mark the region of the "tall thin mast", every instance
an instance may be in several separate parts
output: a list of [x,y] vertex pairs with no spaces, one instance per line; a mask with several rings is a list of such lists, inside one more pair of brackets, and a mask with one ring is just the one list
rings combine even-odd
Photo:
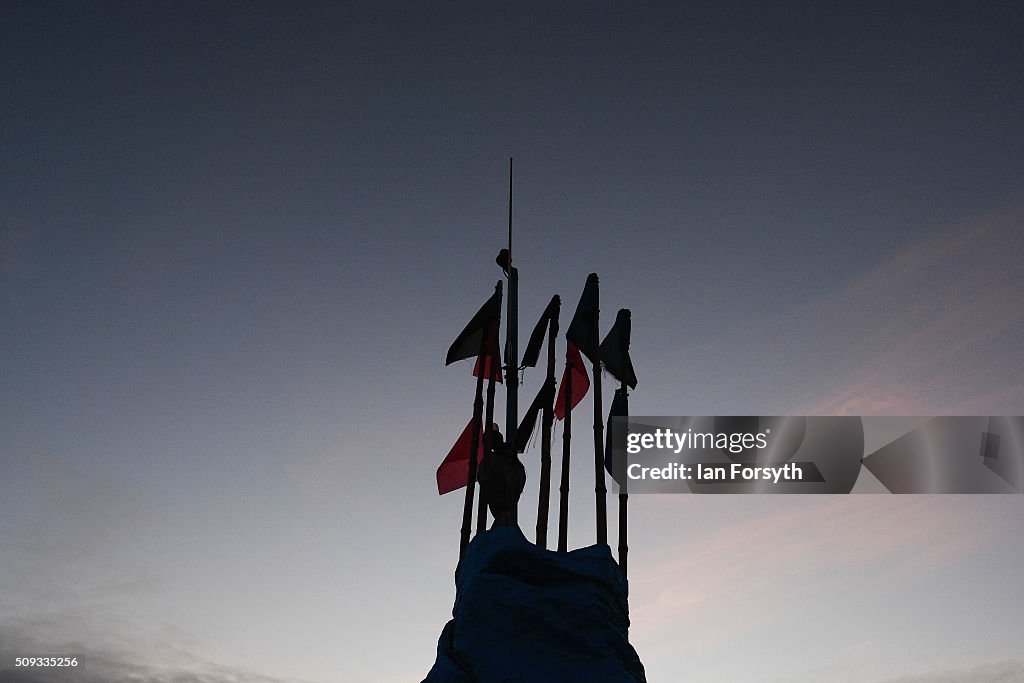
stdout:
[[[510,156],[509,165],[508,263],[507,271],[509,282],[506,317],[506,411],[506,443],[515,444],[518,421],[518,367],[519,361],[517,345],[518,339],[518,273],[513,264],[512,218],[513,186],[513,160]],[[517,509],[513,509],[513,518],[518,522]]]

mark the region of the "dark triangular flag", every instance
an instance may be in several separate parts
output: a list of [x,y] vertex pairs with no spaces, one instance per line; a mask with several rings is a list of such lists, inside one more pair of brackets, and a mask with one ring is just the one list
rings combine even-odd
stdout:
[[625,440],[617,431],[623,427],[621,425],[613,429],[613,417],[628,417],[628,397],[627,390],[623,388],[618,388],[615,392],[609,414],[607,423],[608,427],[607,431],[605,453],[605,467],[609,474],[614,476],[613,441],[613,432],[616,439],[620,439],[620,444],[625,444]]
[[596,273],[591,273],[587,279],[586,284],[573,317],[566,334],[566,339],[571,342],[593,363],[599,363],[598,337],[596,326],[597,318],[599,311],[599,288],[598,277]]
[[478,311],[458,336],[449,348],[446,358],[446,366],[463,359],[479,356],[481,343],[488,326],[497,325],[500,318],[500,312],[502,292],[502,283],[499,281],[493,294]]
[[629,353],[631,326],[631,314],[629,309],[619,309],[614,325],[600,346],[600,356],[603,368],[621,382],[625,382],[630,388],[636,388],[637,381]]
[[549,322],[552,318],[557,322],[560,309],[560,296],[554,295],[542,315],[535,327],[531,335],[525,351],[523,357],[520,367],[535,367],[538,360],[542,345],[548,328]]
[[516,432],[516,452],[524,452],[535,427],[538,415],[543,408],[551,406],[555,396],[555,382],[553,378],[548,378],[527,410]]

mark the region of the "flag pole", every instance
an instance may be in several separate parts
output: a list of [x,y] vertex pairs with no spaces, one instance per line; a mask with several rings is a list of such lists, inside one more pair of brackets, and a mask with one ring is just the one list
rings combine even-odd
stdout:
[[[510,445],[515,443],[518,420],[518,351],[517,347],[518,323],[518,273],[513,264],[512,220],[513,212],[513,160],[510,156],[509,164],[508,242],[508,265],[507,272],[509,283],[506,317],[506,419],[506,440]],[[512,517],[518,524],[517,503],[512,512]]]
[[559,515],[558,552],[567,552],[568,503],[569,487],[571,424],[572,400],[572,384],[573,368],[567,342],[564,402],[564,418],[562,442],[562,457],[560,486]]
[[[469,542],[471,530],[474,497],[476,486],[477,454],[480,442],[481,430],[481,420],[483,409],[483,373],[476,378],[474,405],[471,435],[470,454],[468,466],[467,484],[464,502],[464,511],[461,531],[460,550],[460,560]],[[481,344],[481,353],[483,350],[483,344]]]
[[[599,349],[599,358],[612,376],[619,379],[619,387],[615,392],[608,418],[607,429],[608,439],[605,443],[606,469],[618,483],[619,514],[618,527],[618,548],[619,566],[625,578],[627,571],[628,537],[627,518],[628,495],[624,480],[621,476],[625,464],[616,458],[624,457],[623,453],[617,452],[617,446],[622,443],[624,434],[612,430],[615,417],[628,417],[628,390],[630,386],[636,387],[636,378],[629,357],[629,351],[631,328],[631,313],[629,309],[620,309],[611,330]],[[620,428],[628,430],[628,426],[620,423]]]
[[602,402],[601,375],[601,365],[598,351],[600,343],[598,323],[599,309],[594,311],[591,331],[595,353],[593,362],[594,384],[594,447],[595,469],[596,517],[596,543],[607,545],[607,504],[606,500],[607,492],[604,463],[604,448]]
[[[495,387],[494,369],[498,366],[499,358],[490,358],[483,365],[480,372],[486,372],[488,376],[487,383],[485,415],[483,433],[484,458],[490,451],[491,445],[491,426],[493,422],[494,409]],[[487,504],[484,499],[482,486],[478,503],[476,533],[479,534],[486,530],[488,517]]]
[[[618,497],[619,507],[618,548],[619,565],[624,577],[627,577],[627,556],[628,552],[627,535],[627,514],[628,494],[623,485],[619,482],[619,493]],[[624,342],[622,357],[623,377],[620,382],[620,390],[628,396],[628,386],[626,380],[626,369],[628,365],[628,348],[629,342],[628,338]]]
[[[547,548],[547,535],[550,489],[552,433],[552,428],[554,420],[554,399],[543,406],[543,416],[541,442],[541,466],[538,509],[536,531],[536,544],[543,549]],[[560,297],[556,294],[553,298],[554,310],[549,320],[547,359],[547,382],[554,383],[556,358],[555,342],[558,331],[558,321],[560,306]]]
[[[469,542],[471,530],[474,497],[476,484],[477,456],[481,435],[481,421],[483,410],[483,368],[477,377],[474,397],[470,452],[467,477],[467,484],[464,505],[464,511],[461,532],[459,557],[460,561]],[[477,357],[479,359],[484,356],[488,336],[486,326],[481,335],[480,346]],[[499,280],[496,284],[495,291],[500,300],[503,283]],[[487,324],[493,324],[492,320]]]

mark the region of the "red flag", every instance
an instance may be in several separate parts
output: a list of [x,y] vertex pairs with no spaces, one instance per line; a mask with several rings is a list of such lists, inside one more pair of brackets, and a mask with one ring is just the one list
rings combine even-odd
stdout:
[[[489,378],[487,373],[492,371],[491,369],[493,365],[494,378],[497,383],[503,383],[502,370],[500,362],[492,362],[496,358],[489,355],[484,358],[484,372],[483,376],[485,380]],[[473,376],[480,376],[481,372],[480,367],[480,359],[478,358],[473,370]]]
[[[485,354],[483,358],[484,373],[482,377],[486,380],[490,378],[487,373],[493,372],[496,382],[503,383],[501,362],[500,361],[500,349],[498,339],[498,330],[497,325],[492,325],[488,334],[488,338],[485,342]],[[473,376],[480,376],[481,370],[481,358],[477,357],[473,370]]]
[[[471,448],[473,422],[471,420],[437,469],[436,477],[438,489],[440,495],[465,487],[467,483]],[[483,456],[483,430],[480,431],[477,453],[477,460],[478,466]]]
[[572,371],[572,392],[570,410],[576,406],[583,399],[590,387],[590,382],[580,352],[573,343],[567,341],[567,364],[559,388],[554,411],[555,416],[559,421],[565,418],[565,385],[568,372]]

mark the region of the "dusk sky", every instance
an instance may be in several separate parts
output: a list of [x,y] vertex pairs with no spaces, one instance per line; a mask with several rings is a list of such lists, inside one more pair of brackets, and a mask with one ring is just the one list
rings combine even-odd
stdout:
[[[453,602],[463,492],[438,497],[434,471],[472,415],[472,361],[444,367],[446,349],[503,275],[493,259],[507,238],[508,157],[515,157],[515,261],[520,273],[520,336],[525,338],[553,293],[563,297],[563,331],[590,271],[601,277],[602,334],[622,306],[632,310],[635,415],[1024,415],[1024,4],[1017,2],[568,4],[0,2],[0,671],[21,654],[80,654],[76,681],[170,683],[189,673],[202,683],[400,683],[425,677]],[[633,496],[630,500],[630,636],[651,681],[913,683],[1024,681],[1024,496]],[[571,548],[594,543],[590,396],[574,429]],[[529,539],[535,526],[539,446],[522,457],[529,475],[519,520]],[[542,386],[542,369],[525,371],[521,407]]]

